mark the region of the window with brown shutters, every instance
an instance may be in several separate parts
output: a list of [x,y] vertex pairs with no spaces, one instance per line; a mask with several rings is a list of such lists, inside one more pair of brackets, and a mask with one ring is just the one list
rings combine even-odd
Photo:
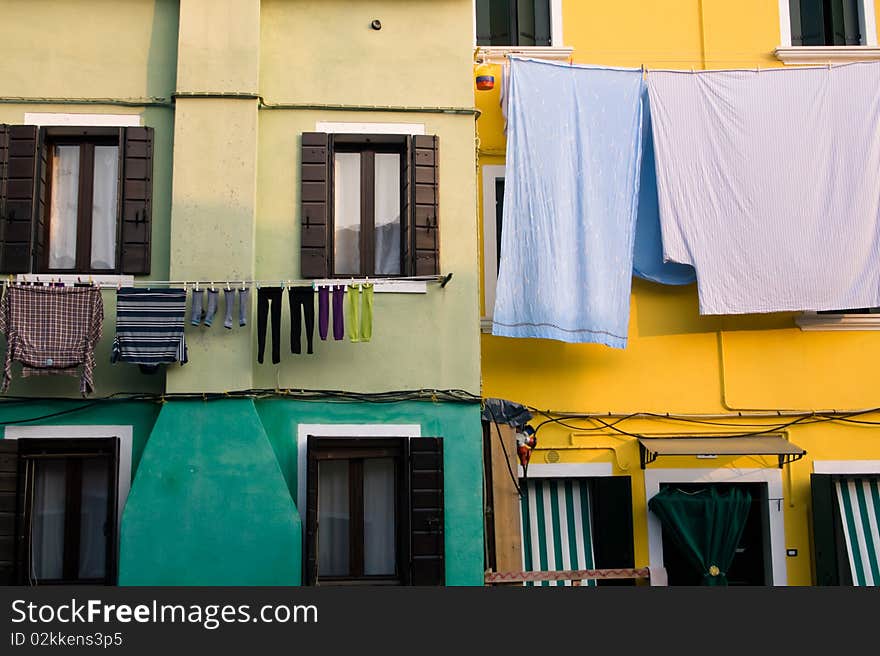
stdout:
[[69,584],[114,585],[117,577],[117,539],[119,438],[65,439],[56,438],[38,439],[0,439],[0,585],[36,585]]
[[306,552],[304,562],[304,582],[311,585],[343,585],[355,582],[379,585],[443,585],[445,581],[445,549],[442,440],[438,438],[345,438],[308,436],[306,532]]
[[303,278],[348,277],[359,276],[390,277],[439,274],[438,173],[438,139],[434,136],[424,136],[303,133],[301,145],[301,272]]
[[0,129],[0,273],[105,273],[149,274],[150,270],[153,129],[141,127],[113,128],[46,127],[3,125]]

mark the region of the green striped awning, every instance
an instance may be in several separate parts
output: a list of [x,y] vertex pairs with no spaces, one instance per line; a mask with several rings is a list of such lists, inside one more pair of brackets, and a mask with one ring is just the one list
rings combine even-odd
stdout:
[[[522,518],[523,571],[548,571],[590,569],[594,568],[591,528],[588,481],[584,479],[569,478],[549,479],[530,479],[523,485]],[[526,585],[571,585],[570,581],[543,581],[539,582],[527,582]],[[584,585],[596,585],[595,581],[585,581]]]
[[853,584],[857,586],[880,586],[880,512],[880,477],[848,477],[835,482],[852,576]]

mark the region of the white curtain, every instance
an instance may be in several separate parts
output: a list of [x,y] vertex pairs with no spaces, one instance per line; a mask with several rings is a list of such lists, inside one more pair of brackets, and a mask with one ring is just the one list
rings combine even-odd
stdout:
[[334,213],[335,238],[334,243],[334,273],[339,274],[358,274],[361,268],[360,245],[361,205],[361,155],[357,153],[336,153],[334,162],[335,166],[334,193],[335,204]]
[[49,269],[75,269],[76,257],[77,217],[78,203],[80,147],[73,145],[56,145],[53,152],[51,191]]
[[364,528],[364,574],[369,575],[391,575],[395,573],[396,552],[395,489],[395,473],[394,460],[390,458],[373,458],[364,460],[363,468]]
[[350,573],[349,549],[350,531],[349,482],[349,464],[347,460],[319,462],[318,491],[318,576],[344,576]]
[[117,226],[118,186],[118,163],[119,153],[118,146],[96,146],[94,150],[94,174],[91,247],[91,269],[113,269],[115,265]]
[[109,475],[107,458],[84,460],[82,466],[82,486],[80,530],[79,578],[104,578],[106,571],[106,555],[107,539],[105,535],[105,526],[108,520],[108,497]]
[[66,463],[62,460],[44,460],[35,460],[34,497],[31,518],[31,551],[32,569],[31,576],[38,580],[51,579],[59,579],[63,577],[66,486]]
[[401,274],[400,197],[400,158],[399,154],[377,153],[375,159],[375,271],[377,275],[397,275]]

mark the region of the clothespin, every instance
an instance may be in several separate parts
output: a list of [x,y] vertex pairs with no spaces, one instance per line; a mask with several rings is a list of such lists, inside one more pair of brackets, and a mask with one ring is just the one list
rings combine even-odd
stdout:
[[641,67],[642,76],[643,80],[646,80],[647,78],[646,68],[644,64],[642,64]]
[[241,289],[243,292],[246,288],[245,281],[243,280],[242,279],[242,284]]
[[195,281],[193,290],[196,292],[200,291],[199,290],[199,282],[197,281]]
[[215,290],[214,282],[212,281],[210,281],[210,289],[212,292],[217,290]]
[[117,281],[117,291],[120,291],[121,289],[121,278],[118,278]]

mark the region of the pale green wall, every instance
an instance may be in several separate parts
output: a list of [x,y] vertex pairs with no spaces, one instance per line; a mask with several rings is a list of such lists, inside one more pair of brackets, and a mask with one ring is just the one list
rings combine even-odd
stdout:
[[[369,2],[353,2],[349,0],[263,0],[262,5],[262,42],[260,90],[267,102],[291,102],[428,106],[473,106],[472,78],[473,28],[472,0],[380,0]],[[370,29],[373,18],[381,20],[382,30]]]
[[[313,357],[292,357],[289,346],[290,312],[285,298],[282,314],[282,365],[256,364],[255,290],[251,290],[251,324],[245,329],[186,327],[191,362],[168,373],[168,391],[225,391],[255,387],[331,388],[364,391],[428,387],[479,390],[479,340],[474,326],[478,317],[478,282],[473,115],[464,114],[355,112],[257,109],[256,99],[177,98],[170,269],[172,279],[231,280],[289,280],[299,278],[299,134],[315,130],[316,121],[397,122],[424,123],[427,133],[439,135],[440,177],[441,272],[455,275],[445,290],[431,284],[426,295],[376,294],[373,340],[370,344],[317,343]],[[180,94],[210,92],[250,94],[257,88],[267,103],[292,102],[392,105],[471,106],[470,45],[471,4],[464,0],[419,3],[267,2],[209,3],[202,0],[181,0],[178,84]],[[423,53],[416,62],[400,55],[414,50]],[[378,33],[368,27],[374,17],[384,22]],[[346,66],[325,57],[345,56]]]
[[298,585],[301,580],[302,536],[299,516],[252,400],[224,400],[211,402],[179,401],[164,403],[147,444],[124,511],[120,541],[119,585]]
[[177,86],[179,91],[198,92],[257,92],[259,54],[260,0],[180,0],[180,36]]
[[315,340],[315,355],[291,355],[289,343],[290,322],[286,300],[282,325],[282,361],[279,367],[254,362],[254,382],[257,387],[275,387],[277,370],[280,387],[357,390],[366,391],[425,387],[467,389],[475,393],[479,392],[479,341],[476,329],[478,313],[477,242],[474,203],[474,182],[473,117],[429,114],[356,114],[349,112],[298,112],[278,110],[260,112],[256,273],[260,279],[290,279],[299,276],[299,156],[301,132],[314,131],[316,121],[423,122],[427,133],[439,135],[440,221],[440,271],[455,274],[445,289],[431,283],[426,294],[375,294],[373,339],[369,344]]
[[[253,278],[257,117],[256,102],[251,100],[178,99],[176,112],[174,178],[171,241],[171,280],[240,280]],[[211,328],[187,326],[186,336],[190,360],[186,366],[168,370],[168,391],[222,391],[251,388],[251,326],[230,331],[223,328],[223,314]]]
[[147,96],[169,97],[175,87],[178,9],[177,0],[90,0],[86,3],[67,0],[3,0],[0,29],[0,96],[64,98],[141,98]]
[[[63,99],[139,100],[170,97],[175,87],[177,49],[178,9],[177,0],[92,0],[87,4],[63,0],[4,0],[0,25],[0,123],[23,124],[27,113],[137,114],[143,125],[154,127],[154,147],[151,279],[166,279],[168,275],[174,116],[172,107],[130,107],[104,103],[77,104]],[[106,289],[103,293],[105,319],[104,336],[96,352],[96,395],[106,395],[117,391],[158,392],[164,388],[164,373],[144,377],[134,365],[108,363],[115,329],[115,292]],[[76,378],[63,376],[22,379],[16,375],[10,389],[10,394],[79,396],[79,384]],[[52,99],[57,102],[36,102],[40,99]],[[9,102],[13,99],[29,99],[25,102]]]

